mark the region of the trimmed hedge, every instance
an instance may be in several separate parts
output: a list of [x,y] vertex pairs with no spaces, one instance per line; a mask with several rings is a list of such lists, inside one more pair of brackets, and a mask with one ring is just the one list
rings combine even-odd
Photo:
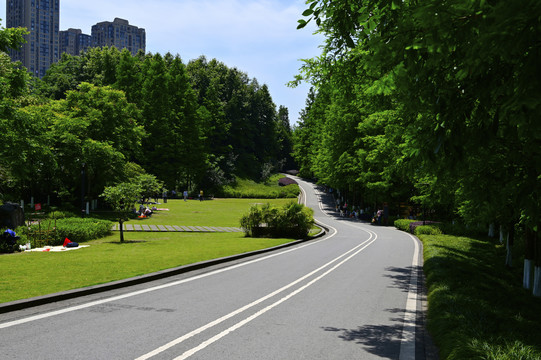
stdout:
[[224,187],[224,188],[220,194],[221,197],[230,198],[245,198],[264,199],[287,198],[294,198],[298,196],[300,192],[298,185],[293,184],[281,187],[278,189],[271,189],[273,190],[265,189],[236,189],[228,187]]
[[[71,218],[56,219],[56,233],[54,239],[50,245],[54,246],[63,244],[65,238],[69,238],[71,241],[80,243],[110,235],[113,222],[109,221],[91,218],[79,218],[71,217]],[[54,226],[54,221],[44,221],[42,223],[41,230],[46,229],[50,226]],[[32,225],[29,231],[38,231],[38,225]]]
[[411,223],[416,222],[416,220],[406,219],[398,219],[394,221],[394,226],[399,229],[403,231],[409,232],[410,230],[410,225]]
[[414,232],[415,235],[442,235],[443,233],[441,229],[437,226],[433,225],[421,225],[415,227]]

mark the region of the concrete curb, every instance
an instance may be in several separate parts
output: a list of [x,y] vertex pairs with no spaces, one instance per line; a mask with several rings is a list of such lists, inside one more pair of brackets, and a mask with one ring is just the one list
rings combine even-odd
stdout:
[[328,230],[320,224],[316,224],[323,229],[316,235],[310,238],[293,241],[285,244],[273,247],[211,260],[201,262],[164,270],[131,278],[116,281],[108,283],[60,292],[37,297],[13,301],[0,304],[0,314],[61,301],[103,292],[117,289],[140,284],[197,270],[216,265],[246,258],[289,247],[322,237]]

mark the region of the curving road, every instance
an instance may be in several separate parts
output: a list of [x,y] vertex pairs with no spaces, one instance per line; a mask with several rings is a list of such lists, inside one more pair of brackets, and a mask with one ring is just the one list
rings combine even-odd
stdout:
[[6,359],[311,359],[426,359],[421,312],[421,295],[417,293],[420,282],[420,246],[415,238],[397,230],[335,217],[328,198],[313,185],[298,179],[303,191],[305,203],[315,209],[315,219],[329,229],[327,236],[285,249],[278,250],[244,260],[213,267],[146,284],[0,315],[0,358]]

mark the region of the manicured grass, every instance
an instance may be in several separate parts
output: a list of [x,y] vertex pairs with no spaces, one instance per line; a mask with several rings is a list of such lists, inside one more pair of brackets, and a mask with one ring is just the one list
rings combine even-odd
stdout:
[[[69,252],[51,253],[35,252],[0,255],[0,299],[0,303],[113,281],[197,262],[275,246],[292,241],[287,239],[246,238],[243,233],[190,233],[168,232],[124,232],[125,243],[119,243],[119,232],[101,239],[86,242],[90,247]],[[279,205],[296,199],[259,200],[255,199],[216,199],[201,202],[197,201],[170,200],[164,204],[157,205],[158,208],[168,208],[170,211],[158,211],[151,218],[129,220],[128,224],[178,225],[240,227],[239,220],[253,204],[270,202]]]
[[170,200],[166,203],[155,205],[158,208],[165,208],[169,211],[158,211],[149,218],[139,219],[131,219],[127,224],[167,225],[206,226],[229,227],[240,227],[239,219],[247,213],[252,205],[265,203],[269,202],[275,205],[280,206],[286,203],[298,200],[289,198],[290,199],[218,199],[201,201],[197,200],[191,200],[185,201],[177,199]]
[[428,327],[440,352],[440,359],[510,359],[537,360],[541,359],[541,300],[533,297],[530,292],[522,288],[521,273],[522,263],[517,258],[515,268],[509,269],[504,266],[505,250],[503,246],[493,240],[443,235],[419,235],[424,245],[424,272],[427,280],[428,292]]

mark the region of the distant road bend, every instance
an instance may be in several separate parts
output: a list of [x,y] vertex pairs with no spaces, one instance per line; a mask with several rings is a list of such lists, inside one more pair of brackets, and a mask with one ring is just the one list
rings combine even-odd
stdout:
[[216,266],[137,286],[0,315],[0,359],[10,359],[270,359],[425,359],[422,327],[420,284],[420,246],[414,237],[390,227],[379,227],[335,216],[330,198],[311,183],[296,179],[302,188],[306,205],[314,208],[316,220],[329,229],[328,234],[322,238],[232,263]]

